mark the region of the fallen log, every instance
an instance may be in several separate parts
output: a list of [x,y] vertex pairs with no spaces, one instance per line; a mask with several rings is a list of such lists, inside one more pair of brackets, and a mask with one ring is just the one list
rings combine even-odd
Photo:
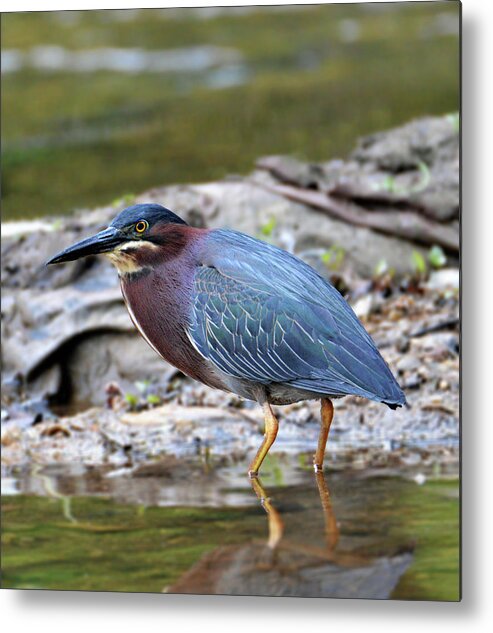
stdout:
[[368,228],[385,234],[397,236],[407,240],[428,246],[439,245],[451,254],[459,254],[459,232],[455,227],[431,221],[414,212],[401,210],[395,211],[375,209],[368,211],[353,202],[343,200],[327,194],[312,190],[302,189],[288,185],[278,185],[261,182],[254,179],[248,181],[273,193],[322,211],[335,218],[354,225]]

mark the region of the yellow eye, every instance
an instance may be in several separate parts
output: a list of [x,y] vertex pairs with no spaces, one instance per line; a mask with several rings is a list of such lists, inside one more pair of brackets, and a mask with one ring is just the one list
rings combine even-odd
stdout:
[[135,227],[135,231],[138,233],[143,233],[147,229],[149,225],[147,221],[145,220],[140,220],[136,223]]

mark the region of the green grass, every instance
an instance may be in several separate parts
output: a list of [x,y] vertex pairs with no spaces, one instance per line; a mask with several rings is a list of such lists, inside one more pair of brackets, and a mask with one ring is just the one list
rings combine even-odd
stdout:
[[[76,208],[105,204],[122,195],[162,184],[203,181],[252,170],[255,159],[264,154],[289,153],[304,159],[325,160],[346,154],[354,145],[356,137],[428,114],[440,114],[458,109],[458,38],[453,36],[423,37],[423,32],[440,13],[457,14],[458,3],[415,3],[384,11],[368,11],[360,6],[325,5],[288,12],[256,12],[243,16],[229,14],[203,21],[187,16],[170,20],[164,12],[142,11],[130,22],[116,22],[106,11],[82,12],[79,22],[61,24],[49,13],[10,14],[2,16],[2,48],[28,49],[37,45],[60,45],[71,49],[112,46],[158,49],[208,44],[239,49],[252,76],[247,84],[219,91],[201,87],[199,79],[155,74],[126,75],[101,71],[87,75],[72,73],[42,73],[28,69],[2,78],[2,160],[3,218],[11,219],[72,212]],[[339,35],[341,19],[353,19],[359,24],[360,36],[356,43],[343,43]],[[315,62],[309,69],[303,66],[307,58]]]

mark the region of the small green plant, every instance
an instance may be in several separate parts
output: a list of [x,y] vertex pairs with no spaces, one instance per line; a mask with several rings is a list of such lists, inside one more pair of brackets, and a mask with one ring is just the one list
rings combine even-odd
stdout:
[[128,403],[131,410],[136,410],[139,404],[139,397],[134,394],[127,392],[125,395],[125,399],[127,403]]
[[413,187],[409,190],[409,194],[417,193],[425,189],[429,185],[431,178],[431,174],[429,168],[425,162],[419,160],[418,167],[420,172],[421,178],[419,182]]
[[388,264],[386,260],[382,258],[377,263],[374,269],[374,277],[378,277],[376,278],[382,277],[389,272],[389,269]]
[[437,245],[431,247],[428,253],[428,261],[433,268],[437,269],[441,268],[446,265],[447,260],[446,256],[441,247]]
[[271,217],[269,221],[264,224],[260,227],[260,231],[262,235],[266,237],[270,237],[272,234],[277,224],[277,221],[275,217]]
[[396,186],[394,177],[390,175],[386,175],[383,181],[382,180],[381,189],[382,189],[387,192],[392,193],[396,193],[398,189],[397,188]]
[[334,271],[338,270],[341,266],[344,260],[345,254],[345,249],[339,246],[333,246],[330,248],[321,255],[321,260],[329,269]]
[[158,394],[151,392],[152,383],[148,380],[142,380],[134,383],[139,394],[127,393],[125,394],[125,398],[131,410],[139,410],[152,407],[161,404],[161,398]]
[[427,272],[427,266],[426,261],[423,255],[418,251],[413,251],[411,256],[412,260],[412,264],[414,273],[420,276],[424,277]]
[[423,161],[419,161],[417,167],[420,173],[420,179],[415,185],[409,188],[403,187],[399,187],[396,183],[395,178],[391,175],[386,175],[380,184],[376,188],[392,194],[403,196],[408,196],[423,191],[429,185],[431,178],[431,174],[428,165]]

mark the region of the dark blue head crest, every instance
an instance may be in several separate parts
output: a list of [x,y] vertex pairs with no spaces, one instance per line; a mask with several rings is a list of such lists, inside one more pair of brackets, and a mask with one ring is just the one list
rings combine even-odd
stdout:
[[167,224],[172,223],[176,224],[187,225],[187,223],[174,213],[168,209],[158,204],[148,203],[134,205],[125,209],[111,221],[111,226],[120,229],[133,224],[143,219],[147,221],[151,227],[156,224]]

